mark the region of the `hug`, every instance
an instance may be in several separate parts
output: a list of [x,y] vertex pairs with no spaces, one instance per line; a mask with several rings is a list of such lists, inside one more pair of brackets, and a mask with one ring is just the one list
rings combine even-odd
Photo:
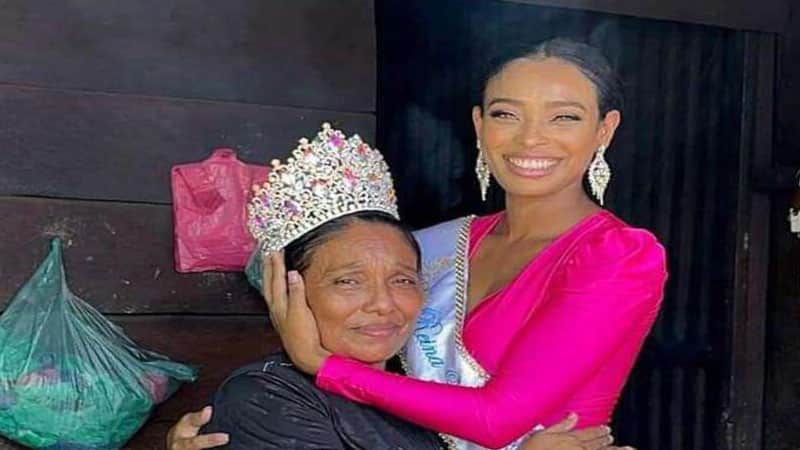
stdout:
[[212,408],[186,415],[168,434],[169,449],[229,448],[234,449],[484,449],[615,449],[609,422],[623,387],[659,311],[667,277],[665,249],[649,231],[630,226],[601,206],[614,171],[605,158],[624,113],[620,78],[598,48],[567,39],[551,39],[500,62],[485,75],[483,89],[471,112],[475,135],[476,175],[483,194],[495,184],[505,192],[505,210],[489,215],[463,217],[411,233],[400,220],[392,177],[382,155],[355,134],[348,136],[326,124],[314,139],[303,139],[285,161],[274,161],[268,181],[255,188],[248,208],[249,228],[259,245],[247,271],[263,293],[273,325],[281,337],[284,351],[235,371],[214,396]]

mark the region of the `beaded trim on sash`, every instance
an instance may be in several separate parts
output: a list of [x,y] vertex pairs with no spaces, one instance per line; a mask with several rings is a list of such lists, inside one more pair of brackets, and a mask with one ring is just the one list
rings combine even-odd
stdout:
[[[456,347],[458,352],[470,366],[474,370],[476,371],[483,380],[488,380],[489,376],[485,370],[472,356],[466,349],[463,343],[463,326],[466,315],[468,284],[469,265],[468,248],[471,226],[475,217],[474,215],[466,218],[459,231],[456,249],[455,265],[456,284],[455,303],[456,311],[455,338]],[[445,441],[449,450],[459,450],[458,444],[452,436],[443,433],[439,433],[440,437]]]
[[455,339],[458,352],[470,366],[483,380],[487,381],[491,377],[488,373],[474,358],[466,348],[463,342],[463,332],[468,299],[468,286],[469,266],[468,247],[470,235],[471,225],[474,220],[475,216],[469,216],[464,222],[460,231],[457,244],[455,264],[456,284],[455,304],[456,308],[456,316]]
[[[485,380],[489,378],[488,374],[464,347],[462,336],[463,326],[466,312],[468,277],[469,272],[468,249],[471,225],[476,216],[472,215],[465,218],[459,229],[455,252],[454,268],[456,277],[455,305],[456,309],[455,340],[457,351],[470,366],[474,370]],[[444,442],[448,450],[461,450],[455,438],[444,433],[437,433]],[[405,353],[401,352],[399,356],[403,370],[407,375],[411,374]]]

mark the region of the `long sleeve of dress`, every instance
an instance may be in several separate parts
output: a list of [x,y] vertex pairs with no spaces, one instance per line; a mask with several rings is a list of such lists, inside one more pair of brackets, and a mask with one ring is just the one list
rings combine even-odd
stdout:
[[643,230],[619,227],[605,231],[590,239],[567,260],[561,283],[554,283],[508,349],[491,379],[482,388],[470,388],[417,380],[413,378],[384,373],[352,360],[335,356],[328,358],[317,376],[317,385],[321,388],[373,406],[430,429],[453,435],[489,448],[502,448],[522,436],[562,406],[610,360],[620,361],[619,352],[628,348],[625,371],[629,370],[654,322],[661,302],[666,274],[664,249],[651,234]]

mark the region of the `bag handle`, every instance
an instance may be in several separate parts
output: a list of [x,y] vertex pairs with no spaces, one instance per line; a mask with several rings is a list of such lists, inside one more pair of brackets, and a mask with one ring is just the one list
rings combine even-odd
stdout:
[[218,161],[222,161],[231,160],[241,164],[241,162],[238,158],[236,151],[230,148],[216,148],[212,153],[204,162]]

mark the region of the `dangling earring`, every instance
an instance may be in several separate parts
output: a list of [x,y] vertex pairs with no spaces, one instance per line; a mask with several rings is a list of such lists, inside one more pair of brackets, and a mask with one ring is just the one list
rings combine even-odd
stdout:
[[604,157],[606,149],[606,145],[601,145],[598,149],[592,162],[590,163],[588,171],[588,180],[593,195],[599,202],[601,206],[604,204],[604,194],[611,177],[611,169]]
[[488,189],[490,185],[491,173],[483,151],[481,150],[480,141],[478,140],[476,144],[478,151],[478,153],[475,170],[479,184],[482,201],[486,202]]

